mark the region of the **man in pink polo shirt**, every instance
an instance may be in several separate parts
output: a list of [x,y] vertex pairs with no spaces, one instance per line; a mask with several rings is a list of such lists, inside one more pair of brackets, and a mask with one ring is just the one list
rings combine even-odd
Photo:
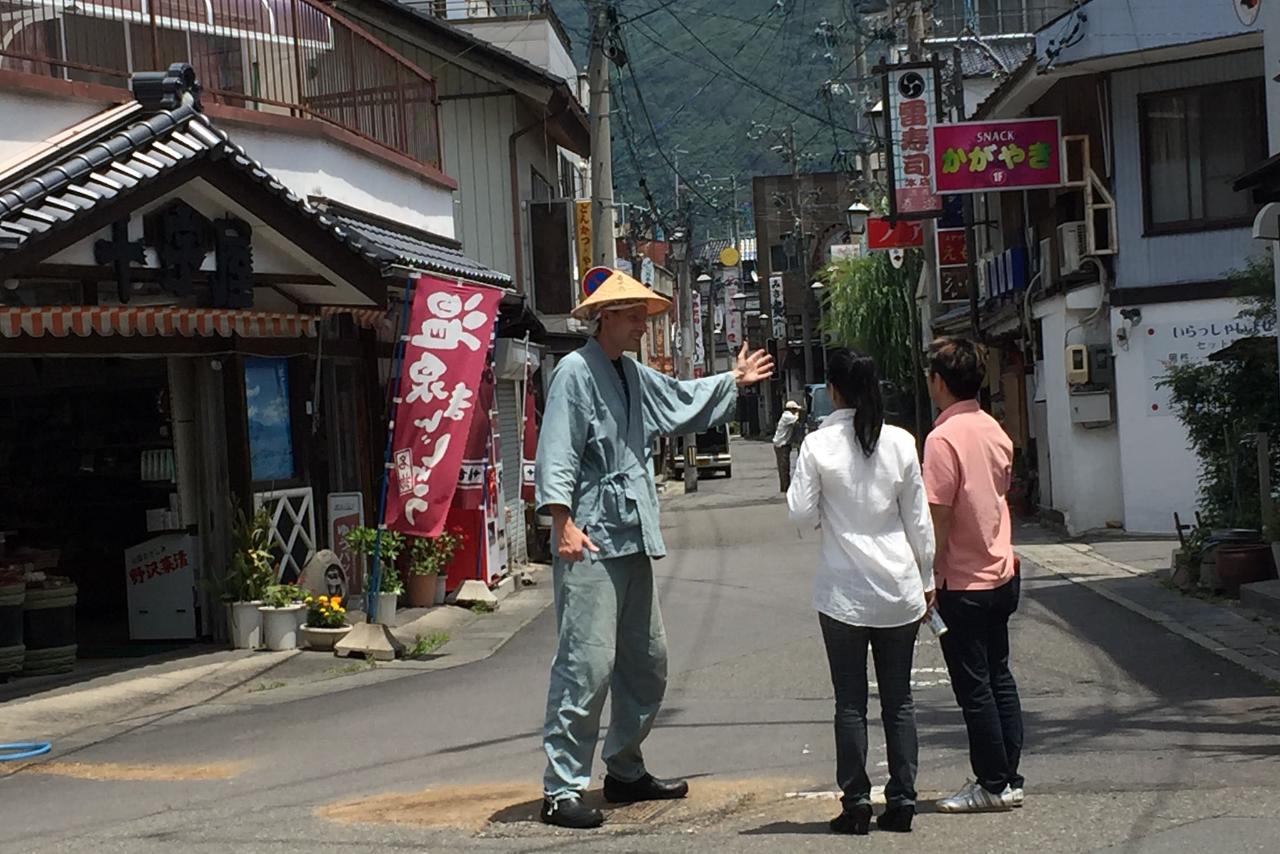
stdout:
[[935,561],[936,605],[949,630],[941,640],[954,692],[966,721],[971,763],[976,778],[954,796],[938,801],[938,811],[950,813],[1006,811],[1022,804],[1024,780],[1018,771],[1023,741],[1022,713],[1017,687],[1009,666],[1008,622],[1019,603],[1020,583],[1012,547],[1010,514],[1007,499],[1014,450],[1010,438],[993,418],[981,410],[977,400],[985,370],[973,341],[945,337],[934,342],[929,349],[929,392],[940,414],[925,444],[923,475],[935,526],[937,549]]

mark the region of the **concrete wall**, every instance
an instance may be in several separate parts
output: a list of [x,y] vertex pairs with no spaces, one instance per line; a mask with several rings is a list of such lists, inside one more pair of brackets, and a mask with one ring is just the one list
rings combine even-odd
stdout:
[[107,102],[96,103],[46,96],[26,95],[8,91],[0,91],[0,115],[6,119],[0,122],[0,169],[9,161],[22,155],[34,146],[112,106]]
[[1072,423],[1065,371],[1065,343],[1106,343],[1105,317],[1087,329],[1072,329],[1088,316],[1088,311],[1067,311],[1066,298],[1059,296],[1036,305],[1033,315],[1042,321],[1045,360],[1037,366],[1038,394],[1043,393],[1046,403],[1051,495],[1040,500],[1063,514],[1069,531],[1074,534],[1104,527],[1110,522],[1124,522],[1119,432],[1115,426],[1087,429]]
[[244,147],[247,153],[299,196],[320,195],[371,213],[449,238],[455,235],[452,192],[409,171],[398,168],[339,144],[326,140],[238,126],[230,131],[233,140]]
[[1116,283],[1119,288],[1184,282],[1220,280],[1227,271],[1242,267],[1246,259],[1259,251],[1247,228],[1229,229],[1150,237],[1144,237],[1142,168],[1138,102],[1140,94],[1263,76],[1263,51],[1251,51],[1186,62],[1145,67],[1112,74],[1111,93],[1114,152],[1115,191],[1120,251],[1117,257]]
[[551,23],[544,18],[534,18],[526,20],[495,20],[471,19],[464,21],[451,21],[458,27],[561,78],[571,82],[576,81],[577,75],[576,65],[556,33]]
[[[1222,328],[1244,308],[1237,300],[1217,299],[1141,306],[1142,320],[1134,328],[1120,316],[1118,308],[1111,311],[1112,330],[1127,330],[1127,345],[1117,338],[1114,351],[1124,493],[1124,516],[1129,532],[1174,533],[1173,512],[1178,512],[1184,520],[1192,519],[1197,500],[1199,463],[1189,444],[1186,429],[1168,408],[1167,392],[1157,391],[1152,371],[1173,352],[1186,355],[1193,361],[1203,361],[1210,353],[1238,337]],[[1169,330],[1172,325],[1185,326],[1193,335],[1172,340]],[[1200,331],[1214,332],[1216,322],[1218,334],[1200,335]]]

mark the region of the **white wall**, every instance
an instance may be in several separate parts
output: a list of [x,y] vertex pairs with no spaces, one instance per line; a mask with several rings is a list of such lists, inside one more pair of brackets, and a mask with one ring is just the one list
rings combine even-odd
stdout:
[[1069,396],[1065,373],[1065,343],[1103,343],[1105,339],[1105,319],[1086,330],[1070,330],[1088,316],[1088,312],[1067,311],[1064,297],[1059,296],[1035,306],[1034,314],[1042,323],[1045,356],[1042,375],[1046,400],[1050,466],[1051,496],[1040,500],[1064,515],[1068,530],[1073,534],[1105,527],[1108,522],[1124,522],[1119,433],[1115,425],[1089,430],[1072,423]]
[[478,19],[451,22],[470,33],[551,73],[576,85],[577,69],[571,57],[564,47],[550,22],[543,18],[532,18],[527,20],[511,20],[489,21]]
[[22,155],[36,145],[112,106],[108,103],[95,103],[49,96],[33,96],[5,91],[0,91],[0,151],[0,166],[9,161]]
[[453,237],[455,233],[452,192],[408,170],[402,169],[343,145],[323,139],[241,126],[227,129],[233,141],[243,146],[250,158],[255,159],[299,197],[319,195],[376,215],[442,236]]
[[[1195,327],[1196,334],[1174,352],[1184,352],[1197,362],[1238,336],[1222,329],[1223,324],[1234,319],[1243,307],[1237,300],[1219,299],[1140,306],[1142,321],[1133,327],[1119,315],[1119,309],[1112,309],[1112,330],[1127,329],[1128,348],[1117,339],[1114,349],[1126,527],[1130,532],[1174,533],[1173,513],[1177,511],[1184,520],[1193,519],[1198,495],[1198,461],[1189,444],[1186,429],[1166,407],[1166,393],[1154,394],[1151,375],[1152,359],[1167,359],[1171,346],[1166,334],[1150,334],[1174,324]],[[1216,321],[1220,335],[1198,335],[1203,329],[1212,332]]]
[[1138,98],[1141,94],[1264,76],[1262,51],[1249,51],[1205,59],[1143,67],[1111,75],[1111,95],[1114,150],[1115,191],[1120,252],[1117,256],[1116,281],[1118,288],[1188,282],[1220,280],[1230,270],[1243,267],[1247,258],[1259,251],[1247,228],[1207,231],[1144,238],[1144,211]]

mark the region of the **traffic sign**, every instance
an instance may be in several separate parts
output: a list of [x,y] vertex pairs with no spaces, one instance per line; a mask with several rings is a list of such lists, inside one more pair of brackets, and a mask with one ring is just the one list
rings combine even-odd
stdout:
[[614,273],[614,270],[608,267],[599,266],[594,267],[587,271],[582,280],[582,289],[584,296],[589,297]]

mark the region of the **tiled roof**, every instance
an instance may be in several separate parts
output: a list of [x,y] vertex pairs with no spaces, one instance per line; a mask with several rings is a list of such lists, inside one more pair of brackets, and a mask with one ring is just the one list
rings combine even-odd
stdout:
[[75,222],[100,206],[159,180],[198,160],[211,159],[244,173],[268,191],[292,203],[300,213],[371,264],[380,266],[381,260],[361,235],[322,221],[320,213],[290,191],[192,105],[188,104],[129,121],[93,140],[74,137],[59,142],[58,150],[66,156],[0,188],[0,258]]
[[397,265],[433,271],[466,279],[475,282],[507,287],[512,286],[512,278],[470,259],[457,249],[426,233],[401,227],[394,228],[371,217],[362,217],[356,212],[344,208],[340,210],[326,210],[322,216],[335,220],[342,226],[363,236],[380,254],[385,262]]
[[133,111],[115,127],[104,130],[94,124],[91,130],[61,140],[24,175],[0,176],[0,263],[9,254],[69,226],[102,205],[158,181],[197,161],[208,160],[240,171],[270,193],[290,203],[299,214],[370,266],[377,276],[394,264],[508,286],[511,279],[466,258],[457,250],[428,243],[423,238],[376,227],[357,220],[330,215],[298,197],[210,121],[193,103],[143,116]]
[[[697,252],[698,259],[708,263],[718,261],[720,254],[723,250],[732,246],[734,241],[728,238],[709,239],[700,246]],[[757,242],[755,237],[743,238],[738,241],[741,255],[743,261],[755,261],[757,257]]]

